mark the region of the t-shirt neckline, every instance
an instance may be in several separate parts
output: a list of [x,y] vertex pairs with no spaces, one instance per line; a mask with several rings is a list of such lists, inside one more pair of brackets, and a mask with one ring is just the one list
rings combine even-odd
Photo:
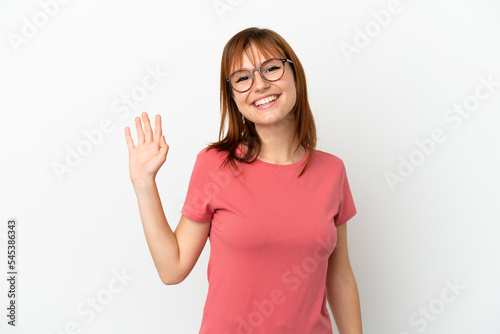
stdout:
[[[255,162],[252,163],[257,163],[261,165],[265,165],[270,166],[277,168],[285,168],[294,167],[302,164],[306,161],[309,154],[309,149],[305,144],[301,146],[305,147],[306,151],[302,159],[294,163],[288,164],[277,164],[266,162],[257,158],[255,158]],[[242,151],[242,146],[240,143],[239,146],[240,151]]]

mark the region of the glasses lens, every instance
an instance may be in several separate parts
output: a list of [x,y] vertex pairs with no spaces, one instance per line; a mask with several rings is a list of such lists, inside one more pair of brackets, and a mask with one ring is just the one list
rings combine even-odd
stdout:
[[232,87],[238,91],[244,91],[248,89],[251,86],[252,82],[252,77],[250,71],[246,70],[239,70],[235,72],[232,75],[230,80]]
[[280,79],[284,72],[284,66],[281,60],[277,59],[272,59],[263,63],[261,67],[261,71],[267,80],[274,81]]

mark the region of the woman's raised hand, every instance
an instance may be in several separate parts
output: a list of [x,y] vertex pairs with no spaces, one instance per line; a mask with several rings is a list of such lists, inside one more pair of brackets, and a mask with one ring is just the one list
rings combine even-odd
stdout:
[[153,134],[150,121],[146,112],[141,114],[144,125],[144,133],[142,126],[140,117],[135,117],[138,144],[135,146],[131,136],[129,127],[125,127],[125,135],[129,153],[129,160],[130,178],[132,183],[153,180],[159,169],[166,160],[167,155],[169,148],[162,133],[161,124],[161,116],[157,114],[155,117],[155,129]]

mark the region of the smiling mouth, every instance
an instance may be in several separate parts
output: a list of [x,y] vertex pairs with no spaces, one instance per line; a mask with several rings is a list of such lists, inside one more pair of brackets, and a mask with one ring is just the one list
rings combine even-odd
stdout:
[[279,94],[275,94],[267,97],[263,99],[258,100],[251,104],[254,106],[257,107],[265,106],[277,100],[280,96]]

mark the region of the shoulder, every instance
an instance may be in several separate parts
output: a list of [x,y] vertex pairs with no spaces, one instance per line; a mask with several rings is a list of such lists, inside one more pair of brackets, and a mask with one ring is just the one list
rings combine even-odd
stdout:
[[344,168],[344,164],[343,160],[339,157],[331,153],[321,150],[315,150],[313,157],[313,160],[314,158],[316,164],[321,167],[330,169],[336,169],[340,171]]
[[326,181],[330,180],[334,180],[335,184],[341,184],[346,181],[347,175],[346,168],[343,160],[339,157],[331,153],[326,152],[321,150],[316,150],[312,160],[316,161],[315,165],[317,166],[314,174],[320,175]]
[[219,151],[214,148],[210,148],[209,146],[205,146],[198,152],[196,156],[196,160],[200,162],[206,170],[210,170],[214,171],[218,170],[225,160],[228,154],[226,151]]
[[213,148],[208,147],[210,146],[204,146],[197,154],[197,159],[199,159],[207,162],[211,162],[215,160],[217,160],[224,159],[227,154],[227,152],[223,151],[219,151]]

